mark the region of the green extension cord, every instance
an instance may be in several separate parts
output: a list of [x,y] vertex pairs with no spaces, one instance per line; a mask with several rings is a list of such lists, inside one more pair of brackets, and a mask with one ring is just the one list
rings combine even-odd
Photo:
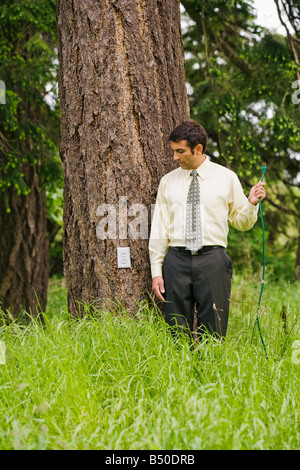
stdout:
[[[263,217],[262,211],[261,198],[259,200],[259,208],[261,220],[262,227],[263,243],[263,269],[261,287],[256,318],[257,323],[261,341],[265,352],[266,358],[268,359],[267,351],[266,348],[262,334],[259,319],[259,313],[261,301],[263,293],[263,290],[265,282],[265,233]],[[266,164],[262,164],[262,173],[261,182],[263,181],[266,170]]]

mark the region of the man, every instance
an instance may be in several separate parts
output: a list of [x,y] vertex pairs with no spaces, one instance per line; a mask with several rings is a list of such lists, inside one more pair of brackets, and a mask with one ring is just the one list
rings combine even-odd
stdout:
[[178,162],[179,167],[165,175],[160,181],[152,223],[149,244],[149,250],[152,278],[152,288],[157,297],[164,302],[165,319],[168,324],[189,332],[193,331],[194,312],[196,306],[197,322],[197,329],[200,334],[205,331],[222,337],[226,336],[231,288],[232,264],[226,252],[228,228],[228,220],[237,229],[243,231],[251,229],[257,220],[258,202],[266,197],[264,182],[260,182],[251,188],[248,199],[244,195],[242,187],[235,173],[227,168],[211,162],[205,153],[207,144],[207,133],[201,125],[191,119],[179,125],[170,135],[171,146],[174,153],[174,160]]

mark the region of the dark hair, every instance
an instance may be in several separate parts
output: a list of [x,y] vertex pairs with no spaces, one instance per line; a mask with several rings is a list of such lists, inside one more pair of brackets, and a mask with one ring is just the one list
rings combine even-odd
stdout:
[[177,127],[172,131],[168,139],[173,142],[178,142],[182,140],[186,140],[193,153],[196,146],[200,143],[203,147],[203,152],[205,152],[207,145],[208,137],[206,132],[204,128],[197,122],[191,119],[183,122]]

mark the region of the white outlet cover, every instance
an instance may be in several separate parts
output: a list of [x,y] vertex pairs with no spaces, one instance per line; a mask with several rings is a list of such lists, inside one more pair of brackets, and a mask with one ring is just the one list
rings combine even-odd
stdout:
[[117,250],[117,256],[118,268],[131,268],[130,249],[129,247],[118,247]]

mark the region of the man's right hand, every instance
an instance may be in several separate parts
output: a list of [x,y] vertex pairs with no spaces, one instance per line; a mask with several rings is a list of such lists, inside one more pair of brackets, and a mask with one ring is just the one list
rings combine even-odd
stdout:
[[163,278],[161,276],[157,276],[152,279],[152,289],[156,295],[161,301],[165,301],[165,299],[162,294],[165,293],[164,282]]

